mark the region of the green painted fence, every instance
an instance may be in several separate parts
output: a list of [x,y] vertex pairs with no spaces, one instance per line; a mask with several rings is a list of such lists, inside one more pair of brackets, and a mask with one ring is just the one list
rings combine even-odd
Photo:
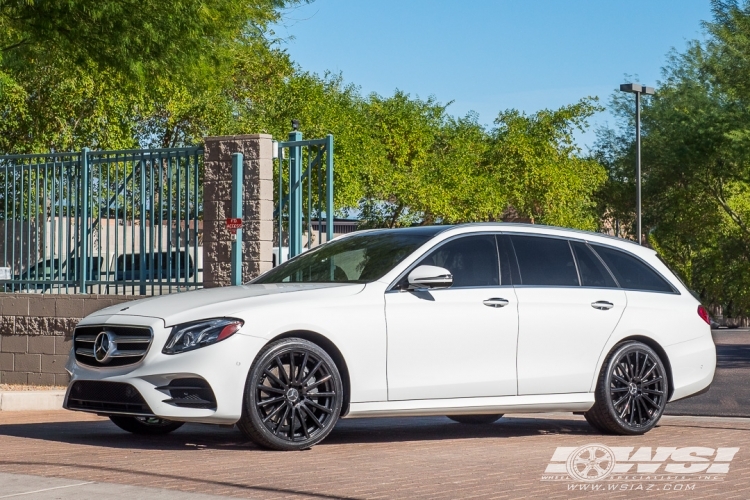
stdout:
[[202,249],[203,149],[195,147],[166,149],[80,152],[0,156],[0,261],[0,291],[36,293],[161,294],[202,287]]

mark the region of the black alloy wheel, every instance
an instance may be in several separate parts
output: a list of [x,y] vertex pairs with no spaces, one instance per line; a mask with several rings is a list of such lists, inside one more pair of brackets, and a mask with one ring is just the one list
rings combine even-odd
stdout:
[[243,414],[237,425],[241,431],[259,445],[276,450],[300,450],[309,448],[321,441],[330,433],[339,418],[343,401],[343,383],[335,363],[325,351],[317,345],[303,339],[289,338],[269,345],[259,354],[249,372],[246,387]]
[[459,423],[464,424],[476,425],[487,424],[491,424],[495,422],[500,419],[504,415],[500,414],[474,414],[472,415],[448,415],[447,417],[452,420]]
[[606,361],[599,376],[595,396],[595,404],[585,415],[586,420],[595,428],[604,432],[627,435],[643,434],[655,426],[661,417],[666,406],[669,392],[669,384],[665,366],[656,352],[645,344],[638,342],[627,342],[615,348]]
[[145,435],[163,435],[168,434],[181,427],[185,423],[167,420],[156,417],[140,416],[131,416],[111,415],[109,417],[112,422],[123,430],[136,434]]

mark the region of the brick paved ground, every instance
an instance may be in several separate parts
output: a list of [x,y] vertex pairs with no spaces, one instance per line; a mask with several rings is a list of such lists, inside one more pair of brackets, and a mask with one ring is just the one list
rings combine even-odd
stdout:
[[[583,496],[615,498],[750,498],[750,420],[684,417],[664,417],[660,426],[643,437],[618,437],[597,435],[580,417],[567,414],[507,417],[492,425],[464,426],[440,417],[342,421],[327,440],[309,451],[284,453],[261,450],[246,441],[236,429],[188,424],[170,436],[158,439],[137,437],[124,433],[103,418],[70,412],[0,413],[0,472],[31,474],[88,481],[118,483],[237,497],[270,498],[577,498]],[[688,481],[680,488],[694,483],[694,491],[621,491],[610,493],[570,490],[571,485],[578,489],[582,483],[540,481],[556,447],[575,447],[596,442],[612,447],[740,447],[723,482]],[[626,487],[660,488],[668,483],[628,482]]]

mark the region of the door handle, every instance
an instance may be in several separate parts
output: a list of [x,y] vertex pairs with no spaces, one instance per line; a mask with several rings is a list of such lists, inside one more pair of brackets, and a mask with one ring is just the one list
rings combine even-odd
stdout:
[[509,304],[509,301],[505,299],[501,298],[491,298],[483,301],[483,304],[487,306],[496,308],[503,307]]
[[614,304],[610,302],[606,301],[597,301],[591,303],[591,306],[596,309],[601,310],[608,310],[614,307]]

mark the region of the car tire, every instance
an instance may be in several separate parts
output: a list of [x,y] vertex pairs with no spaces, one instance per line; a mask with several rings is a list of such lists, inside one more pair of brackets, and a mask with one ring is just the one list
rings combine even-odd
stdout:
[[471,415],[448,415],[447,417],[452,420],[459,423],[472,425],[491,424],[495,422],[500,419],[504,415],[500,414],[473,414]]
[[284,451],[302,450],[310,448],[327,437],[337,422],[343,405],[343,382],[336,364],[326,351],[312,342],[298,338],[288,338],[270,344],[260,352],[250,368],[246,383],[242,416],[237,424],[238,428],[255,443],[266,448]]
[[607,358],[598,377],[595,393],[595,402],[591,409],[583,415],[593,427],[606,433],[625,435],[638,435],[646,433],[657,424],[663,413],[666,406],[669,392],[669,383],[666,368],[658,354],[648,346],[640,342],[632,341],[616,346]]
[[114,416],[109,417],[112,422],[120,428],[133,434],[146,435],[165,435],[170,433],[181,427],[185,423],[167,420],[154,417],[115,416]]
[[602,424],[597,420],[595,412],[589,411],[583,414],[585,419],[589,425],[599,432],[605,434],[611,434],[611,432]]

